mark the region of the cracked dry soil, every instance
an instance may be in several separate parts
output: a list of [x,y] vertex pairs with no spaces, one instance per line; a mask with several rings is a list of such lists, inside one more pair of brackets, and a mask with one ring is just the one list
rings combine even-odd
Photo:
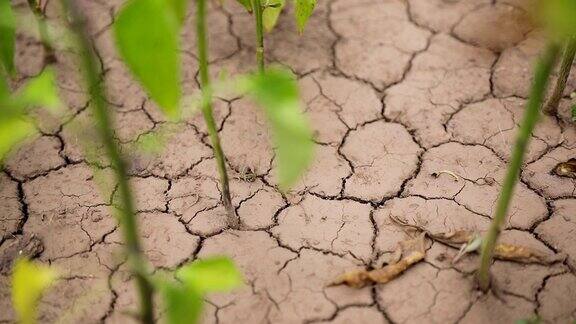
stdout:
[[[537,314],[550,323],[570,323],[576,316],[576,179],[562,178],[550,173],[557,163],[576,156],[576,129],[568,121],[568,102],[562,102],[560,118],[544,117],[534,132],[502,239],[549,252],[566,253],[567,261],[549,266],[496,261],[492,269],[500,293],[480,295],[472,284],[478,256],[469,256],[454,266],[449,262],[458,251],[440,242],[431,242],[425,259],[389,284],[358,289],[326,285],[342,272],[360,267],[383,265],[407,234],[389,217],[397,215],[426,226],[432,233],[464,228],[485,231],[493,211],[511,147],[526,100],[532,63],[544,44],[542,34],[529,23],[523,0],[322,0],[303,36],[298,36],[289,13],[282,17],[276,30],[267,36],[268,61],[287,64],[297,73],[308,115],[316,129],[316,162],[291,193],[283,196],[275,187],[274,163],[263,118],[253,104],[241,98],[218,98],[215,112],[232,176],[233,202],[244,227],[238,231],[227,230],[211,151],[201,116],[189,117],[169,140],[159,156],[132,159],[132,173],[145,252],[158,272],[198,258],[221,253],[232,257],[242,270],[247,284],[234,292],[209,296],[203,322],[213,323],[508,323]],[[59,269],[64,277],[43,299],[40,309],[40,322],[127,323],[136,303],[131,277],[119,252],[122,246],[118,228],[108,208],[115,199],[107,163],[86,157],[77,131],[90,117],[88,98],[79,81],[77,57],[73,52],[56,52],[61,94],[71,109],[63,122],[42,116],[41,133],[12,156],[0,176],[1,236],[0,253],[9,256],[21,248]],[[108,88],[110,107],[114,110],[118,140],[127,148],[142,135],[171,128],[132,78],[113,49],[111,26],[122,0],[79,0],[89,17]],[[254,67],[253,19],[231,0],[223,7],[212,7],[209,18],[213,74],[244,72]],[[42,67],[42,45],[26,35],[18,35],[17,63],[25,78],[37,74]],[[192,13],[188,14],[182,48],[186,92],[198,88]],[[12,322],[8,269],[3,266],[0,278],[0,322]],[[50,20],[62,20],[57,1],[51,0],[45,9]],[[576,77],[570,78],[568,90],[576,89]],[[459,180],[447,174],[432,175],[449,169]],[[27,10],[22,0],[19,9]]]

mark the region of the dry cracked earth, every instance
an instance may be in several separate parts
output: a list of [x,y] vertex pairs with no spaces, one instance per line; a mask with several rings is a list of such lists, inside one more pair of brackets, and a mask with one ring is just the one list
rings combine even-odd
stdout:
[[[345,270],[383,265],[408,234],[391,220],[391,215],[426,226],[427,230],[439,233],[462,229],[485,230],[489,223],[528,93],[532,63],[543,46],[543,34],[531,26],[522,0],[321,0],[303,36],[297,35],[291,14],[284,14],[275,31],[267,35],[268,61],[289,65],[298,76],[302,98],[315,130],[317,160],[293,191],[283,196],[275,186],[274,159],[264,118],[252,103],[242,98],[218,98],[215,111],[232,178],[233,203],[242,223],[242,230],[227,230],[212,153],[202,119],[195,115],[178,125],[169,124],[129,74],[113,48],[111,27],[122,0],[81,0],[80,4],[90,19],[90,31],[95,40],[115,118],[117,139],[128,148],[142,136],[154,132],[171,132],[163,151],[156,156],[131,155],[131,180],[134,185],[145,252],[157,273],[212,254],[232,256],[246,278],[244,287],[233,292],[209,296],[203,322],[210,323],[508,323],[537,314],[550,323],[568,323],[576,318],[576,179],[558,177],[550,172],[556,164],[576,156],[576,128],[568,122],[568,100],[562,103],[560,118],[543,117],[533,135],[502,240],[549,252],[567,254],[566,261],[547,266],[496,261],[492,269],[499,293],[478,294],[472,277],[478,261],[473,255],[454,265],[450,263],[458,251],[439,242],[429,242],[426,259],[389,284],[357,289],[326,285]],[[60,50],[56,54],[61,94],[71,109],[61,121],[39,113],[41,134],[12,155],[0,177],[1,232],[0,322],[13,322],[9,286],[9,259],[21,248],[59,269],[64,278],[43,299],[40,309],[41,322],[126,323],[136,303],[132,278],[119,251],[122,245],[118,227],[109,210],[115,199],[111,171],[95,143],[89,153],[82,149],[82,135],[90,139],[88,97],[80,82],[77,54]],[[251,17],[232,0],[222,7],[211,7],[209,18],[212,74],[245,72],[254,68],[254,30]],[[18,35],[17,64],[25,79],[38,73],[43,67],[41,43],[27,35]],[[198,88],[192,11],[182,38],[183,75],[187,93]],[[50,20],[62,20],[57,0],[50,0],[45,9]],[[570,79],[568,91],[576,88],[576,78]]]

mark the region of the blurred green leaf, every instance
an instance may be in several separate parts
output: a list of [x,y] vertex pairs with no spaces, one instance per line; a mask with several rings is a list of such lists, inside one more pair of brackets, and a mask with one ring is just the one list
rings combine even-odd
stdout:
[[303,33],[305,27],[309,19],[310,18],[317,3],[317,0],[295,0],[295,15],[297,27],[299,32]]
[[268,6],[264,8],[262,15],[263,23],[264,30],[267,32],[271,31],[277,23],[279,16],[283,9],[285,5],[285,0],[268,0]]
[[19,319],[19,323],[24,324],[36,323],[36,313],[37,305],[43,293],[57,278],[56,272],[47,266],[35,263],[23,258],[16,260],[13,270],[12,279],[12,295],[13,305]]
[[183,23],[186,17],[186,12],[188,0],[169,0],[168,3],[172,6],[173,12],[176,16],[180,24],[184,24]]
[[14,58],[15,44],[15,17],[11,7],[11,0],[0,0],[0,62],[5,70],[7,72],[11,75],[15,74]]
[[576,104],[574,104],[573,106],[572,104],[571,111],[571,116],[572,122],[576,122]]
[[536,11],[540,16],[543,21],[543,24],[551,31],[553,35],[562,39],[568,37],[576,35],[576,0],[540,0]]
[[245,7],[245,8],[248,12],[252,12],[252,4],[251,0],[237,0],[237,2],[241,4],[241,5]]
[[58,94],[56,78],[54,71],[50,68],[46,68],[41,74],[31,80],[18,91],[14,99],[16,104],[22,106],[29,108],[32,107],[42,107],[55,112],[62,107],[62,103]]
[[312,132],[307,119],[303,113],[299,98],[297,83],[293,74],[285,69],[270,68],[263,74],[259,73],[252,76],[246,80],[245,84],[241,85],[247,93],[251,96],[263,107],[271,126],[276,152],[276,158],[278,167],[279,185],[281,190],[287,190],[307,168],[312,160],[314,144],[312,138]]
[[177,272],[177,278],[181,280],[185,285],[202,293],[220,291],[226,291],[239,286],[242,282],[242,277],[240,273],[229,258],[223,257],[212,257],[195,261],[180,268]]
[[120,54],[133,73],[150,95],[169,117],[174,118],[178,117],[181,96],[180,73],[180,63],[178,42],[180,26],[174,8],[183,6],[179,1],[173,0],[173,6],[168,5],[162,0],[132,0],[121,10],[114,25],[116,41]]
[[169,282],[163,282],[161,288],[166,310],[167,320],[169,324],[174,324],[197,323],[200,317],[203,306],[203,300],[201,295],[195,290],[181,284]]
[[3,161],[10,151],[17,145],[35,133],[36,129],[33,123],[28,119],[12,114],[3,114],[0,118],[0,161]]
[[540,317],[538,316],[533,316],[533,317],[526,319],[517,320],[516,323],[517,324],[540,324],[542,321]]

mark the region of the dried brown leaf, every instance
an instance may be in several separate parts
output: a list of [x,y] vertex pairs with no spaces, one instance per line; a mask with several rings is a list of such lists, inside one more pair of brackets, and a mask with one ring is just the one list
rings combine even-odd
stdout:
[[424,259],[425,255],[425,236],[423,232],[415,238],[401,242],[400,241],[399,248],[402,252],[402,258],[396,263],[390,264],[382,268],[369,271],[362,269],[346,272],[335,280],[331,285],[337,285],[344,284],[351,287],[357,288],[361,288],[371,283],[379,283],[384,284],[396,278],[414,264]]
[[547,253],[527,247],[500,243],[495,246],[494,254],[494,258],[502,260],[512,261],[520,263],[535,263],[539,264],[548,265],[562,260],[566,257],[561,254],[551,254]]

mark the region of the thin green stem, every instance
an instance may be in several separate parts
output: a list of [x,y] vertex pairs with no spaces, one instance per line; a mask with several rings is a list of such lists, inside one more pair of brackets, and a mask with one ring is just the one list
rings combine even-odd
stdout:
[[143,323],[149,324],[154,323],[153,302],[153,288],[147,277],[148,269],[141,248],[138,232],[135,209],[131,188],[128,181],[127,166],[114,137],[112,126],[112,121],[105,98],[105,94],[100,77],[99,65],[89,37],[86,31],[84,19],[74,4],[74,0],[62,0],[64,5],[72,20],[71,30],[76,32],[81,53],[83,68],[91,99],[91,105],[100,135],[104,145],[106,153],[115,172],[116,180],[118,184],[119,204],[117,208],[118,218],[124,241],[128,262],[136,279],[140,302],[140,318]]
[[517,183],[525,152],[530,139],[531,134],[537,122],[550,75],[554,67],[559,51],[559,47],[553,43],[548,46],[536,65],[530,98],[528,102],[512,153],[493,219],[482,243],[480,267],[477,274],[478,284],[483,291],[487,291],[490,285],[489,269],[492,262],[494,252],[494,248],[507,214],[509,204],[513,195],[514,188]]
[[264,41],[263,18],[263,8],[260,0],[252,0],[252,5],[255,18],[256,34],[256,56],[259,73],[263,73],[265,71],[264,48]]
[[557,114],[557,110],[561,99],[562,99],[564,91],[566,87],[567,83],[576,54],[576,37],[570,37],[566,42],[563,51],[561,64],[559,73],[555,89],[544,109],[544,113],[548,114],[553,116]]
[[40,37],[44,51],[44,64],[47,65],[55,62],[56,59],[52,45],[51,39],[49,35],[45,15],[42,9],[38,0],[27,0],[29,7],[33,13],[37,22],[39,31]]
[[232,228],[238,228],[238,219],[232,205],[229,186],[229,180],[226,168],[226,164],[224,154],[221,145],[216,125],[213,115],[212,102],[210,92],[210,83],[208,61],[208,43],[206,33],[206,0],[197,0],[196,21],[197,46],[198,52],[200,81],[201,87],[207,97],[203,100],[202,109],[203,115],[205,120],[216,160],[222,188],[222,200],[228,216],[228,225]]

